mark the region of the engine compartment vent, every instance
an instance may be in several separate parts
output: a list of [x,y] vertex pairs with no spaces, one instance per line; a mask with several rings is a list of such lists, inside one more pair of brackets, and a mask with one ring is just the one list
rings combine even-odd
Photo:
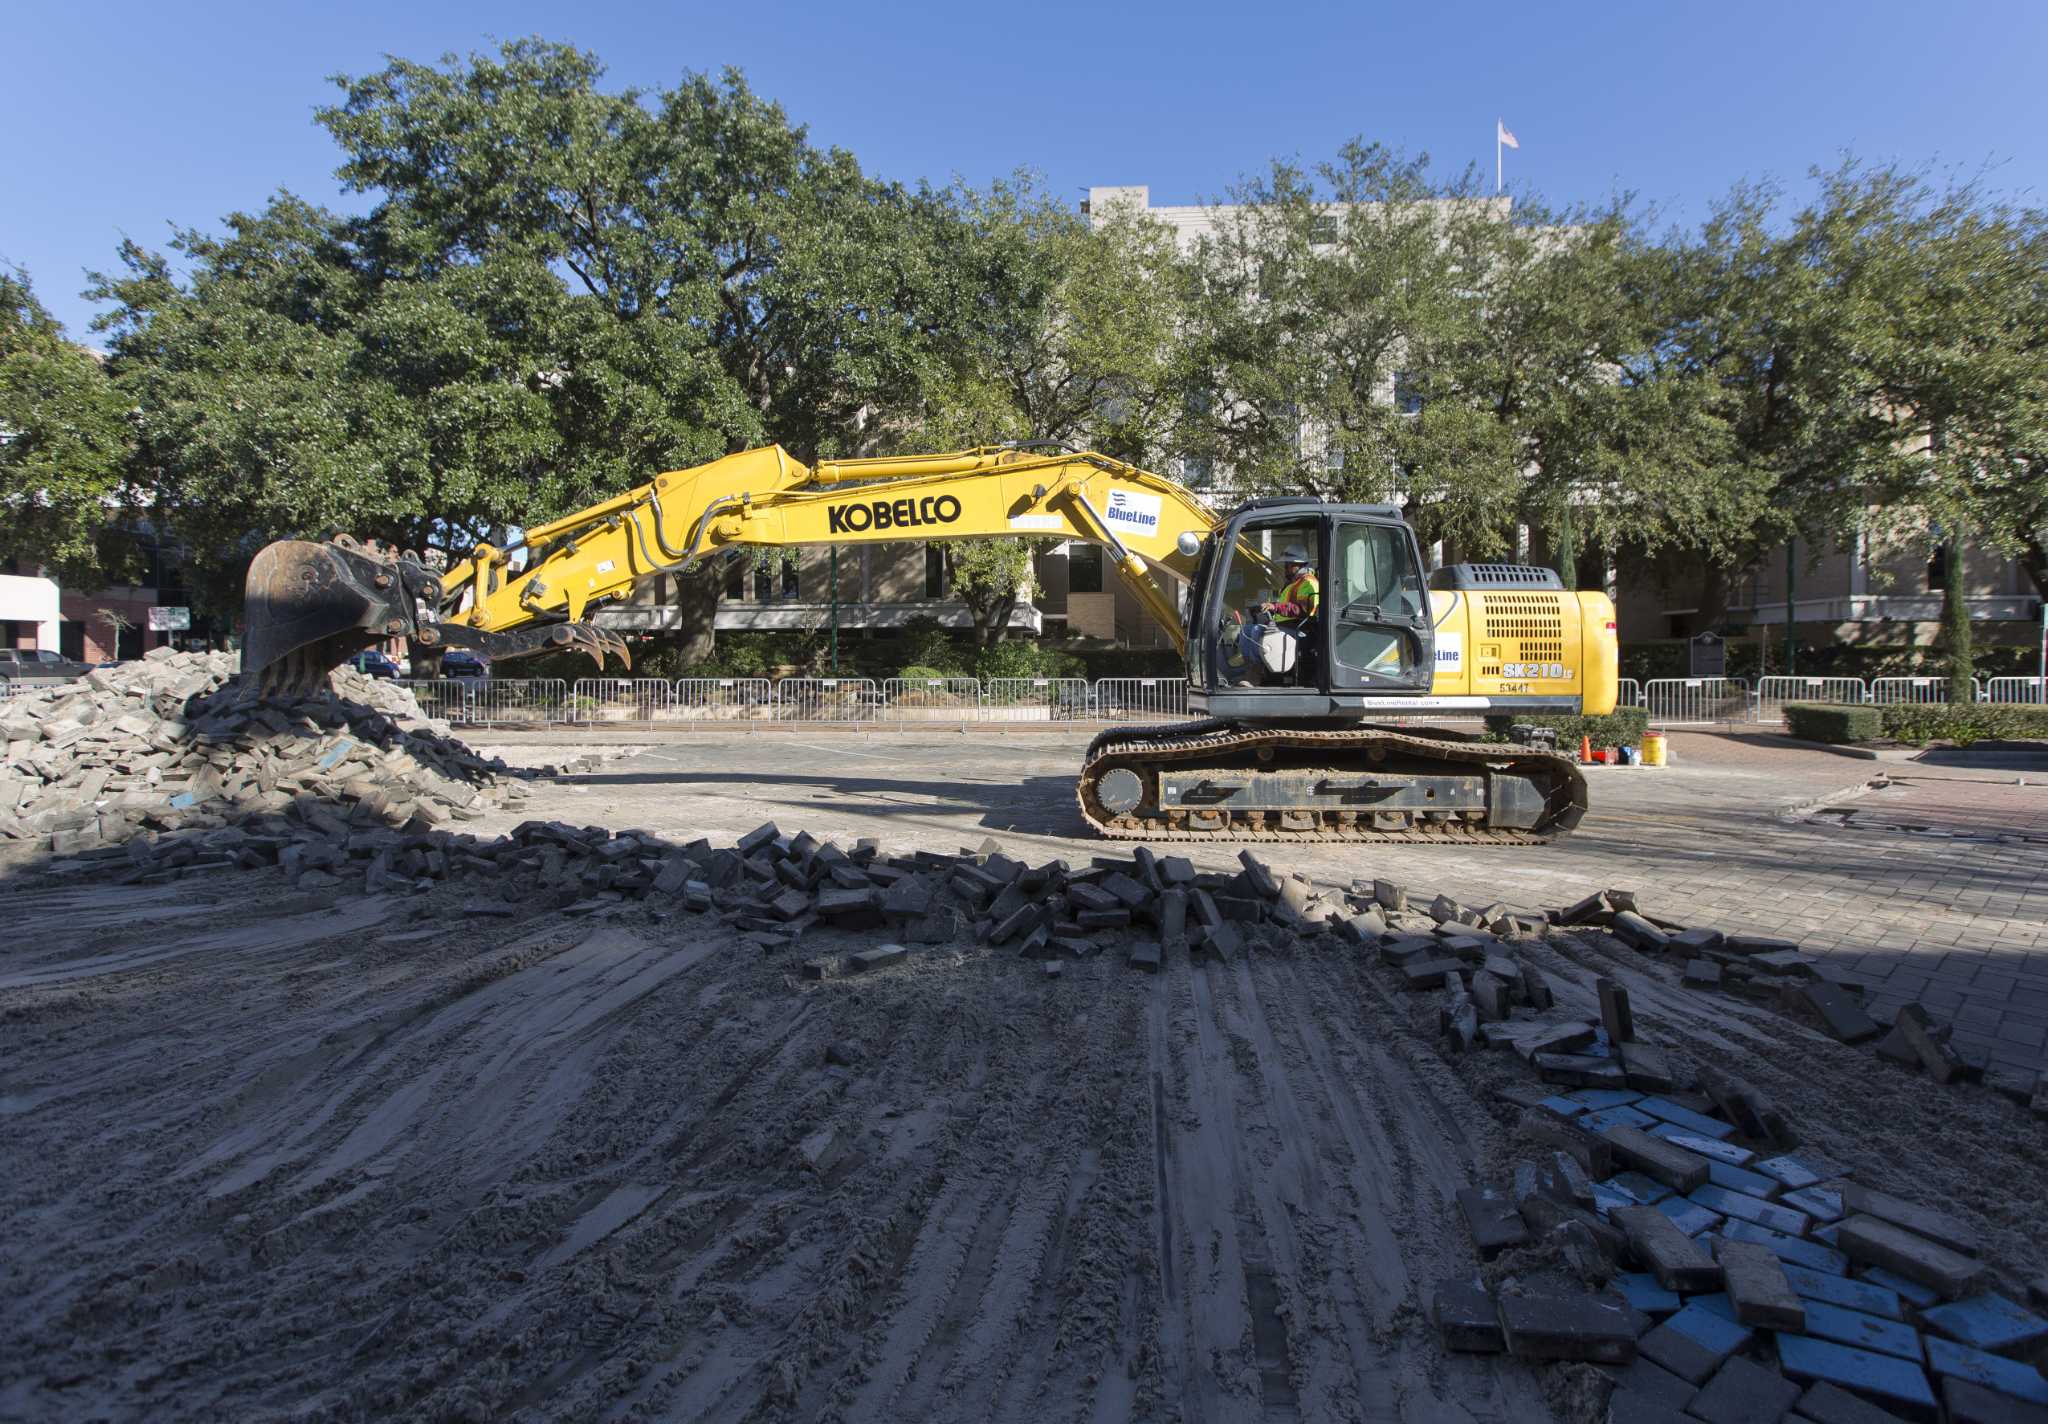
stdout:
[[1430,589],[1486,591],[1514,589],[1563,591],[1564,586],[1559,574],[1553,569],[1507,563],[1458,563],[1440,568],[1429,576]]

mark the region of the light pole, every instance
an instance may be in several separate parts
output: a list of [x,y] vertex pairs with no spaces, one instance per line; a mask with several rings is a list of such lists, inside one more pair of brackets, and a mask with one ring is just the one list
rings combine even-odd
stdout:
[[837,545],[831,545],[830,550],[830,597],[831,657],[832,673],[836,677],[839,672],[839,566]]

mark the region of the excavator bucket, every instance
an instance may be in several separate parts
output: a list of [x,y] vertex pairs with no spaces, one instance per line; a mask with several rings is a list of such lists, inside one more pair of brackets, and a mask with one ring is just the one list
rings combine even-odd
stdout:
[[588,623],[533,624],[496,633],[436,620],[442,589],[439,579],[413,555],[343,537],[324,543],[289,540],[266,545],[252,561],[245,582],[244,683],[264,693],[318,690],[333,671],[379,638],[406,637],[422,649],[471,648],[497,663],[551,652],[581,652],[602,670],[610,657],[631,668],[630,650],[617,634]]
[[253,558],[245,582],[246,629],[243,652],[244,682],[266,691],[316,688],[333,670],[380,637],[409,634],[418,627],[396,558],[346,541],[323,543],[287,539],[267,545]]

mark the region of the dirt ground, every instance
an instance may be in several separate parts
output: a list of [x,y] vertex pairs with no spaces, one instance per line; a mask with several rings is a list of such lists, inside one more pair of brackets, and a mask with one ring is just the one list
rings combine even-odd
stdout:
[[[156,887],[0,881],[0,1125],[9,1166],[0,1175],[0,1419],[771,1419],[1523,1421],[1557,1416],[1558,1372],[1442,1352],[1426,1317],[1433,1285],[1476,1268],[1450,1197],[1513,1161],[1512,1114],[1491,1089],[1526,1070],[1505,1053],[1447,1060],[1434,1045],[1434,1009],[1335,944],[1136,974],[1113,948],[1048,980],[1040,965],[966,942],[920,949],[904,965],[849,979],[801,980],[798,961],[871,941],[827,931],[766,955],[704,917],[642,909],[585,919],[455,884],[407,899],[293,890],[267,870]],[[1980,1225],[2011,1275],[2040,1274],[2048,1128],[1983,1090],[1941,1090],[1765,1011],[1694,993],[1597,933],[1540,952],[1564,1002],[1590,1009],[1595,974],[1623,977],[1645,1032],[1692,1061],[1730,1064],[1779,1096],[1812,1144],[1872,1183],[1947,1205]],[[771,815],[786,829],[952,850],[992,833],[1023,860],[1101,853],[1058,818],[1056,748],[996,737],[973,745],[953,777],[915,779],[879,741],[758,739],[631,750],[578,779],[540,786],[526,814],[725,841]],[[1766,822],[1784,802],[1859,784],[1864,767],[1701,774],[1692,815]],[[1427,850],[1398,857],[1410,888],[1464,894],[1490,876],[1510,903],[1552,903],[1504,874],[1541,850],[1427,865]],[[1339,886],[1394,861],[1329,847],[1286,867]],[[1657,806],[1613,796],[1609,838]]]

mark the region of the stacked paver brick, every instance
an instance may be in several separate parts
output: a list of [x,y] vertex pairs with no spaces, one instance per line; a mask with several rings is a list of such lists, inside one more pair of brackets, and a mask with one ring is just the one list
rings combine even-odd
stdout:
[[1475,1278],[1440,1283],[1432,1307],[1446,1348],[1471,1352],[1508,1352],[1533,1361],[1588,1361],[1607,1368],[1615,1383],[1609,1416],[1618,1421],[1720,1421],[1946,1419],[1951,1421],[2048,1421],[2047,1282],[2024,1287],[1999,1278],[1974,1231],[1949,1213],[1874,1190],[1797,1143],[1795,1125],[1753,1085],[1714,1069],[1691,1070],[1657,1050],[1644,1057],[1625,989],[1599,980],[1600,1022],[1539,1014],[1488,1026],[1553,1087],[1515,1084],[1503,1094],[1522,1109],[1520,1138],[1534,1156],[1518,1165],[1509,1184],[1465,1188],[1455,1205],[1482,1259],[1515,1248],[1546,1244],[1591,1290],[1510,1281],[1494,1292]]
[[1809,1022],[1839,1042],[1852,1045],[1871,1044],[1877,1054],[1904,1067],[1929,1073],[1937,1082],[1983,1084],[2048,1119],[2048,1075],[1991,1067],[1980,1057],[1953,1045],[1953,1024],[1939,1021],[1923,1005],[1909,1002],[1898,1009],[1889,1028],[1876,1021],[1863,1007],[1864,984],[1850,977],[1823,977],[1820,963],[1784,939],[1682,926],[1643,915],[1628,891],[1598,892],[1554,914],[1561,927],[1601,927],[1641,954],[1678,966],[1683,982],[1692,987],[1722,991],[1777,1008]]

